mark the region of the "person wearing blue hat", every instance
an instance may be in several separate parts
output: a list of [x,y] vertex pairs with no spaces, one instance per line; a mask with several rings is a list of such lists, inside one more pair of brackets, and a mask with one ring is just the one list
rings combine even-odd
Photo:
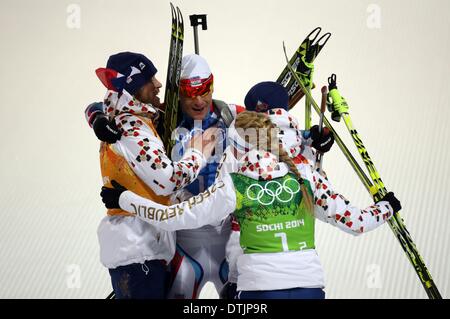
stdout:
[[[215,225],[208,225],[198,230],[178,231],[176,236],[177,240],[177,247],[175,255],[171,263],[172,275],[171,289],[168,294],[168,298],[198,298],[202,288],[207,281],[212,282],[219,293],[227,279],[227,265],[225,259],[225,247],[230,230],[229,223],[222,223]],[[214,127],[225,129],[226,125],[225,120],[217,114],[218,104],[231,109],[231,114],[236,114],[238,109],[244,109],[243,107],[233,104],[227,104],[221,101],[213,100],[213,76],[208,64],[204,58],[196,54],[190,54],[183,57],[180,79],[180,108],[182,112],[182,121],[177,129],[183,133],[178,136],[176,144],[172,151],[172,159],[180,157],[185,158],[190,152],[191,145],[195,142],[195,135],[197,131],[205,132]],[[214,154],[200,171],[197,178],[184,188],[173,189],[173,198],[182,199],[200,193],[214,183],[217,167],[227,140],[219,137],[217,143]],[[111,144],[121,140],[121,137],[128,133],[121,127],[116,127],[114,122],[109,120],[101,109],[90,106],[87,111],[87,118],[98,138]],[[135,87],[130,87],[124,79],[116,80],[115,76],[111,81],[101,81],[112,84],[116,90],[122,89],[124,93]],[[92,121],[89,116],[98,112],[100,121]],[[116,70],[124,72],[123,68],[115,66]]]
[[[119,180],[137,193],[150,197],[157,202],[169,204],[169,196],[175,191],[186,186],[196,179],[201,169],[205,166],[214,146],[210,138],[214,131],[208,131],[201,135],[194,137],[183,157],[178,162],[172,162],[165,152],[163,144],[156,131],[153,121],[161,105],[158,95],[161,84],[155,76],[157,69],[150,60],[141,54],[130,52],[122,52],[109,57],[106,68],[98,68],[95,73],[107,89],[104,101],[90,106],[87,111],[88,122],[95,128],[101,120],[111,129],[110,138],[115,136],[115,131],[120,132],[119,139],[113,144],[101,143],[100,152],[100,165],[104,186],[111,185],[112,180]],[[162,299],[166,297],[166,286],[168,278],[168,264],[175,254],[175,237],[173,232],[161,231],[141,221],[123,210],[110,209],[101,221],[97,231],[100,247],[100,261],[109,271],[114,292],[117,299],[140,298]],[[155,218],[165,218],[156,212],[147,211]]]
[[[121,94],[124,92],[136,97],[140,102],[152,105],[156,110],[163,108],[158,95],[162,85],[156,77],[157,70],[152,61],[143,55],[138,53],[126,52],[120,52],[109,57],[106,68],[97,68],[96,74],[107,89],[115,91]],[[103,110],[103,103],[91,103],[85,111],[90,126],[93,127],[95,133],[100,140],[110,143],[113,143],[121,138],[122,133],[117,127],[114,121],[108,119]]]
[[[107,62],[107,69],[114,70],[123,75],[123,76],[112,79],[112,83],[116,91],[126,90],[132,95],[137,94],[139,90],[139,95],[142,95],[142,87],[151,83],[157,89],[161,88],[161,83],[154,77],[158,70],[148,58],[141,54],[128,52],[122,52],[117,54],[110,56]],[[142,96],[149,101],[141,101],[147,103],[155,102],[157,97],[157,93],[154,97],[149,96]]]
[[284,87],[277,83],[268,81],[258,83],[251,88],[246,95],[244,101],[245,106],[247,111],[265,112],[271,109],[280,108],[288,110],[289,97]]
[[[256,84],[249,90],[245,97],[244,102],[247,111],[253,111],[266,114],[279,130],[279,137],[284,149],[286,149],[290,157],[297,163],[308,163],[314,166],[315,160],[315,152],[310,148],[312,147],[318,151],[323,152],[329,151],[334,141],[333,133],[325,129],[323,134],[319,134],[318,125],[313,126],[310,130],[306,131],[300,129],[298,122],[293,115],[289,114],[289,97],[284,87],[278,83],[271,81],[265,81]],[[236,292],[237,268],[236,261],[241,251],[239,242],[240,238],[239,233],[240,229],[235,225],[230,235],[230,238],[227,244],[227,259],[229,266],[229,281],[221,292],[224,299],[234,299]]]
[[[276,82],[268,81],[261,82],[253,86],[248,92],[245,97],[244,103],[246,108],[246,110],[260,112],[268,112],[269,114],[276,115],[275,109],[282,109],[289,112],[288,102],[289,104],[289,97],[284,87]],[[306,140],[310,139],[310,146],[314,147],[317,151],[324,153],[329,151],[334,142],[334,137],[331,131],[326,128],[320,134],[318,125],[314,125],[307,131],[303,131],[303,138]],[[276,119],[272,118],[275,123],[277,123]]]

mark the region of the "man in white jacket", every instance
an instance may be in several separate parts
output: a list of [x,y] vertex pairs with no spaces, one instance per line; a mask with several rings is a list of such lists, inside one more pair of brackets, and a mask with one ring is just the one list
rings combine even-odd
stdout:
[[[133,191],[163,204],[169,204],[169,195],[187,185],[197,178],[199,171],[205,166],[214,146],[214,142],[208,142],[211,132],[205,132],[204,136],[198,136],[189,144],[189,148],[178,162],[172,162],[166,155],[163,144],[156,131],[152,121],[160,104],[158,95],[161,84],[155,77],[157,70],[149,59],[140,54],[129,52],[121,52],[110,57],[106,68],[100,68],[95,71],[108,90],[103,103],[101,112],[88,112],[89,122],[95,126],[96,121],[103,121],[107,115],[123,133],[121,139],[114,144],[101,143],[100,152],[101,171],[104,185],[109,185],[112,179],[118,180]],[[101,262],[109,271],[116,298],[164,298],[166,294],[165,288],[167,279],[167,265],[173,257],[175,249],[175,240],[173,232],[160,230],[119,209],[113,209],[107,211],[107,216],[103,218],[98,228]]]

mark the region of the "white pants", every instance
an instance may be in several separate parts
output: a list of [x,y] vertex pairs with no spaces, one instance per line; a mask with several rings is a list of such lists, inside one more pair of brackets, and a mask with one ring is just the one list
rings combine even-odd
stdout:
[[225,247],[229,237],[231,228],[228,218],[221,226],[205,226],[198,229],[177,231],[177,242],[175,255],[171,263],[172,277],[172,284],[168,296],[169,299],[197,299],[203,286],[209,281],[213,283],[218,293],[221,291],[228,278],[228,265],[225,258]]

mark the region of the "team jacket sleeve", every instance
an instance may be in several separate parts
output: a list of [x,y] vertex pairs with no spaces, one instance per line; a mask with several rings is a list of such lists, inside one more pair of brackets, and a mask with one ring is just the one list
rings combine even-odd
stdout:
[[360,209],[351,205],[349,201],[339,194],[334,192],[328,180],[315,171],[313,173],[313,182],[315,183],[314,198],[315,203],[314,208],[314,213],[317,218],[334,226],[350,234],[357,235],[370,231],[380,226],[393,216],[393,209],[387,201],[382,201],[375,204],[364,209]]
[[133,170],[143,182],[147,185],[158,195],[163,195],[167,196],[191,183],[198,176],[199,172],[206,164],[206,160],[200,150],[189,148],[179,162],[174,162],[167,156],[162,142],[147,125],[137,117],[132,115],[128,114],[116,117],[116,125],[123,130],[123,137],[113,145],[114,149],[124,156]]
[[169,231],[173,231],[183,229],[194,229],[205,225],[219,222],[233,212],[236,206],[236,196],[232,180],[229,176],[225,176],[224,179],[218,180],[205,191],[183,202],[169,206],[162,205],[145,198],[141,197],[130,191],[126,191],[122,193],[119,199],[119,204],[122,209],[127,211],[146,222],[156,227]]

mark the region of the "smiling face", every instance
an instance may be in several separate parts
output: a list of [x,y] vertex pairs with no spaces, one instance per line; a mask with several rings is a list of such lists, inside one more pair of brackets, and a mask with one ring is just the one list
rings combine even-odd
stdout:
[[153,105],[154,107],[161,108],[161,104],[160,99],[158,96],[160,89],[163,85],[157,80],[155,76],[153,76],[151,80],[141,87],[135,95],[135,98],[141,102],[144,103]]
[[200,96],[189,97],[180,95],[180,102],[182,111],[187,115],[194,120],[203,120],[207,115],[211,105],[212,101],[212,91],[204,95]]

